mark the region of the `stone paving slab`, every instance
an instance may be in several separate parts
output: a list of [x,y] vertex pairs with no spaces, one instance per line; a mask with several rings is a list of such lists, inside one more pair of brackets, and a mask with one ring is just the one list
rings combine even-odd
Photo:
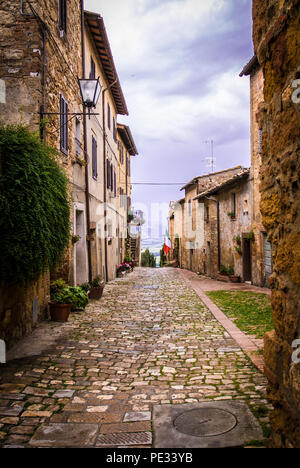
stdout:
[[98,429],[98,424],[62,424],[54,423],[47,425],[42,425],[35,433],[30,442],[31,447],[61,447],[65,448],[86,447],[93,446],[96,440]]
[[[54,329],[55,343],[35,356],[24,356],[10,361],[1,367],[0,382],[0,406],[12,411],[13,405],[23,407],[17,416],[0,416],[1,434],[0,446],[45,446],[40,427],[57,427],[53,434],[67,446],[72,443],[62,435],[62,430],[97,426],[97,436],[93,442],[99,446],[150,446],[152,412],[155,405],[177,405],[224,400],[228,401],[243,400],[257,416],[263,425],[267,426],[270,406],[266,398],[266,379],[256,368],[236,342],[207,308],[190,285],[183,280],[177,269],[137,269],[125,278],[107,283],[101,301],[91,301],[84,312],[72,314],[62,336]],[[40,333],[52,333],[52,324],[44,323]],[[103,427],[109,430],[111,434],[100,434]],[[75,443],[81,445],[80,439],[74,433]],[[138,413],[148,415],[145,420]]]

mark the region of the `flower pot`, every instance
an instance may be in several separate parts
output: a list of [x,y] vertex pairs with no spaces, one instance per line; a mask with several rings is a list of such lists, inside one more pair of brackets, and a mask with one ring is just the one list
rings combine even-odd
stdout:
[[63,322],[67,322],[71,311],[72,305],[73,304],[58,304],[53,302],[49,302],[51,319],[52,321]]
[[99,286],[101,287],[93,287],[89,292],[89,299],[100,299],[102,296],[104,288],[104,286]]
[[231,282],[235,283],[239,283],[240,281],[240,277],[236,275],[230,275],[230,278]]

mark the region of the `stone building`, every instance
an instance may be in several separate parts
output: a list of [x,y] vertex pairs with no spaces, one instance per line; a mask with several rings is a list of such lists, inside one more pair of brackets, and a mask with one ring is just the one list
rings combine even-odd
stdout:
[[205,247],[205,219],[204,204],[198,202],[197,198],[199,194],[227,180],[238,173],[242,170],[242,166],[237,167],[197,177],[193,179],[184,186],[181,191],[185,190],[185,197],[179,203],[177,215],[177,227],[176,231],[182,231],[173,233],[179,237],[180,251],[180,267],[188,269],[197,272],[203,272],[203,250]]
[[[73,173],[73,165],[76,160],[76,136],[82,146],[82,132],[76,134],[76,125],[74,119],[67,120],[65,115],[59,117],[58,113],[68,111],[69,113],[82,112],[82,103],[76,76],[82,76],[82,57],[81,44],[82,10],[80,1],[72,0],[68,1],[68,17],[62,8],[63,4],[60,0],[26,1],[14,0],[9,2],[2,2],[0,8],[0,76],[2,92],[0,103],[0,113],[7,123],[23,123],[34,131],[39,131],[42,117],[49,113],[42,137],[59,151],[61,164],[71,182]],[[25,291],[22,287],[13,293],[6,287],[1,291],[0,312],[1,334],[9,344],[30,331],[39,318],[46,316],[49,297],[49,288],[50,276],[46,274],[35,283],[27,286]],[[73,249],[70,245],[58,274],[70,282],[72,278]],[[71,223],[75,223],[72,215]]]
[[231,271],[233,275],[239,276],[242,281],[246,281],[253,282],[253,277],[252,260],[253,256],[252,221],[252,207],[250,201],[251,186],[250,173],[250,169],[240,168],[238,172],[231,173],[231,177],[224,181],[217,184],[206,190],[201,192],[195,199],[203,208],[204,216],[204,240],[203,247],[199,253],[199,258],[198,271],[202,274],[207,275],[213,278],[217,278],[220,271],[224,270]]
[[300,200],[299,186],[300,180],[300,98],[300,0],[271,1],[267,0],[253,0],[253,36],[255,53],[264,75],[264,105],[259,109],[258,122],[262,134],[261,203],[262,221],[272,247],[273,273],[271,277],[273,321],[275,330],[265,336],[265,372],[269,380],[268,395],[274,406],[274,411],[271,417],[272,435],[272,443],[274,447],[300,447],[300,364],[296,361],[295,350],[296,341],[300,338]]
[[[84,11],[83,0],[15,0],[0,3],[0,113],[7,123],[23,123],[33,131],[41,131],[41,137],[49,144],[58,150],[60,162],[66,173],[70,182],[72,241],[59,268],[55,271],[46,274],[33,284],[12,294],[6,286],[0,294],[0,337],[6,339],[9,344],[21,336],[30,332],[38,319],[47,316],[50,280],[61,277],[71,284],[80,284],[99,275],[106,280],[115,278],[120,256],[119,237],[119,201],[120,191],[118,187],[119,161],[117,142],[117,114],[127,115],[128,111],[115,66],[103,20],[100,15]],[[77,78],[100,78],[101,93],[96,107],[89,117],[83,103]],[[130,157],[126,163],[130,172]]]
[[[85,22],[84,49],[85,67],[85,77],[99,78],[102,88],[100,98],[93,114],[98,114],[86,119],[87,133],[87,150],[90,161],[88,166],[90,225],[90,236],[92,268],[92,276],[100,275],[103,279],[110,280],[116,277],[116,268],[120,260],[120,227],[124,222],[124,214],[122,208],[120,211],[120,196],[119,179],[120,155],[118,151],[117,122],[117,115],[127,115],[128,111],[112,55],[103,19],[100,15],[90,12],[84,12]],[[130,158],[126,165],[130,167]]]
[[[132,189],[131,182],[131,157],[138,155],[138,152],[129,126],[118,123],[117,125],[118,147],[118,188],[119,192],[118,203],[118,207],[120,219],[119,253],[119,263],[124,262],[126,254],[127,244],[131,244],[130,239],[128,239],[128,218],[131,213],[132,208],[131,205],[131,193]],[[130,250],[131,246],[129,246]]]

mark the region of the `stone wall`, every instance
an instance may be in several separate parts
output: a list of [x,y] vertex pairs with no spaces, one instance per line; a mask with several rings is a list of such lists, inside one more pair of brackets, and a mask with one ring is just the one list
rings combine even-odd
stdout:
[[263,222],[272,245],[273,266],[274,271],[271,277],[273,317],[275,330],[265,337],[265,351],[266,373],[269,379],[268,394],[275,408],[271,418],[272,430],[272,444],[276,447],[300,447],[300,365],[292,361],[292,342],[300,337],[300,201],[299,195],[300,171],[300,107],[296,99],[292,99],[295,83],[300,77],[300,0],[283,0],[277,1],[253,0],[253,34],[255,51],[264,74],[264,108],[260,111],[261,126],[263,133],[261,207]]

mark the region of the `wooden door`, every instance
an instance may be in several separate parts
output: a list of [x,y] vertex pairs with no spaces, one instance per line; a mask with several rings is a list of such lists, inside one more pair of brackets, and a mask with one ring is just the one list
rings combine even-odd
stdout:
[[251,282],[252,280],[252,275],[251,256],[251,240],[247,239],[248,238],[243,238],[243,278],[244,282]]

